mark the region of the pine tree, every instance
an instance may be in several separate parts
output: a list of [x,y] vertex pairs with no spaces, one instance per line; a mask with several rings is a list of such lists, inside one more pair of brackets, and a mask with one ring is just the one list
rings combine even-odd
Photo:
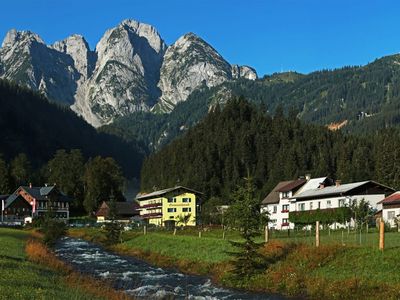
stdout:
[[25,153],[19,153],[11,162],[11,168],[10,172],[12,177],[14,181],[17,186],[23,185],[27,185],[32,179],[31,177],[32,175],[32,171],[31,164],[27,157]]
[[238,278],[249,277],[258,272],[265,266],[264,262],[258,252],[259,247],[263,244],[257,243],[254,240],[268,220],[265,214],[260,213],[260,201],[255,196],[254,186],[251,178],[247,177],[245,180],[245,187],[239,187],[232,195],[234,202],[228,210],[227,213],[227,219],[230,226],[240,229],[241,236],[244,240],[243,242],[231,241],[231,244],[237,248],[238,252],[232,252],[231,254],[234,258],[233,264],[235,268],[234,273]]

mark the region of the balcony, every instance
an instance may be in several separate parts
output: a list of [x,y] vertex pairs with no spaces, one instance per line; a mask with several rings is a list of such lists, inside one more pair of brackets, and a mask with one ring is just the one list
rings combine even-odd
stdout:
[[152,204],[148,204],[142,205],[141,204],[140,209],[147,208],[160,208],[162,207],[162,203],[150,203]]
[[289,226],[289,222],[285,222],[280,225],[283,227]]
[[284,209],[286,210],[282,210],[281,213],[289,213],[289,209]]
[[162,213],[148,213],[146,214],[141,215],[139,216],[145,219],[154,218],[160,218],[162,217]]

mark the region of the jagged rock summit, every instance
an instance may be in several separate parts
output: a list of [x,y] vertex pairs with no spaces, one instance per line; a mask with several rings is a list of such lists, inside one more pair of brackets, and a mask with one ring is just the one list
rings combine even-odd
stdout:
[[202,86],[213,87],[225,81],[241,78],[256,79],[257,75],[254,69],[246,66],[231,65],[211,46],[193,33],[186,34],[168,47],[154,27],[134,20],[124,20],[119,25],[106,31],[94,50],[91,50],[83,36],[75,34],[48,46],[37,34],[27,31],[9,30],[0,49],[0,78],[8,79],[42,92],[51,99],[70,106],[78,114],[95,127],[112,122],[115,117],[126,115],[136,111],[171,112],[177,103],[185,100],[197,88]]

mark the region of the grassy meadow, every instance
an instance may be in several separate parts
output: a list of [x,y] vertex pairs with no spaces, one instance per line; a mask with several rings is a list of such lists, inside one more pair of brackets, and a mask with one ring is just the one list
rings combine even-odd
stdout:
[[[398,270],[400,266],[400,232],[389,232],[385,234],[386,247],[383,252],[378,249],[378,234],[375,229],[361,234],[361,245],[359,232],[349,231],[321,231],[321,245],[318,249],[314,246],[315,232],[292,231],[289,236],[287,232],[274,232],[270,234],[271,241],[260,249],[260,254],[272,261],[265,271],[246,282],[233,282],[228,274],[231,269],[229,252],[234,250],[228,240],[241,240],[237,231],[226,231],[224,240],[222,229],[203,230],[199,239],[198,229],[178,229],[175,236],[171,231],[160,230],[148,231],[145,236],[141,230],[124,232],[122,243],[114,247],[115,251],[140,257],[162,267],[173,267],[185,272],[211,276],[214,280],[227,286],[263,292],[275,292],[293,296],[305,296],[315,299],[400,299],[400,274]],[[96,241],[102,241],[102,232],[98,229],[85,229],[70,229],[70,235]],[[263,241],[261,235],[257,241]]]
[[117,292],[102,283],[90,278],[81,276],[79,273],[74,272],[64,263],[60,261],[37,239],[31,239],[31,233],[26,231],[13,229],[0,228],[0,299],[64,299],[68,300],[101,299],[126,299],[125,295],[120,292]]

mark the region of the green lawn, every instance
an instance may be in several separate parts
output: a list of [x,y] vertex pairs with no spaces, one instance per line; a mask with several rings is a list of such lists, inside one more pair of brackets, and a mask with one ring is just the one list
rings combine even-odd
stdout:
[[94,297],[85,296],[82,291],[72,288],[66,286],[63,282],[62,276],[43,266],[31,262],[26,259],[24,248],[25,242],[29,235],[27,232],[20,230],[0,228],[0,299],[91,299]]
[[[335,231],[321,231],[321,248],[315,248],[315,232],[293,231],[289,237],[287,232],[270,232],[271,241],[266,248],[262,249],[263,253],[274,259],[265,271],[244,286],[229,281],[229,277],[224,277],[225,272],[212,274],[214,263],[220,263],[218,267],[226,267],[231,257],[228,252],[234,250],[228,240],[240,240],[239,232],[235,231],[227,231],[223,240],[221,228],[202,232],[202,238],[198,236],[198,229],[191,228],[183,230],[178,229],[175,236],[172,231],[160,229],[152,229],[144,236],[142,230],[124,231],[121,249],[126,250],[132,249],[147,253],[157,253],[172,259],[169,266],[181,266],[180,261],[191,261],[199,265],[203,263],[208,264],[211,268],[204,268],[209,276],[219,276],[221,283],[234,287],[246,288],[258,291],[265,291],[282,293],[294,296],[306,294],[315,299],[376,299],[381,296],[385,299],[400,299],[400,274],[398,270],[400,266],[400,232],[387,232],[385,236],[386,246],[383,252],[378,249],[378,234],[375,228],[368,233],[363,232],[361,236],[361,245],[359,232]],[[83,236],[87,239],[99,240],[103,233],[99,229],[71,229],[75,234]],[[151,262],[156,264],[163,265],[163,257],[154,256]],[[263,237],[259,236],[257,240],[262,241]],[[183,264],[183,271],[187,271]],[[151,256],[141,255],[145,258]]]
[[124,246],[131,248],[136,248],[145,251],[156,252],[163,255],[175,258],[200,262],[214,263],[224,261],[229,259],[229,254],[226,252],[234,250],[233,248],[227,240],[205,237],[199,238],[198,236],[182,235],[175,235],[163,233],[150,233],[146,235],[139,235],[123,243]]

